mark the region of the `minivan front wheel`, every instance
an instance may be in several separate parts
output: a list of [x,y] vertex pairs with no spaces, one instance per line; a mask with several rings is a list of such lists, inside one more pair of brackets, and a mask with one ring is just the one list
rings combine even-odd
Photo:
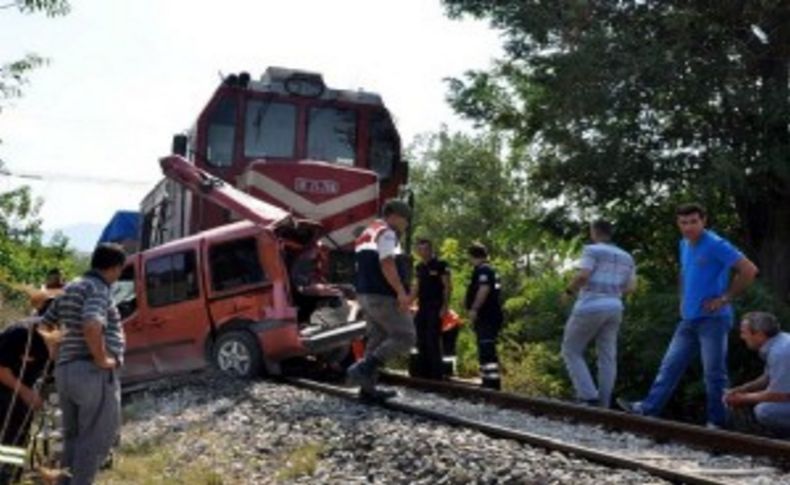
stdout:
[[233,331],[221,335],[214,346],[213,358],[214,364],[220,371],[242,378],[250,378],[259,375],[261,369],[262,357],[260,348],[257,341],[251,334],[241,331]]

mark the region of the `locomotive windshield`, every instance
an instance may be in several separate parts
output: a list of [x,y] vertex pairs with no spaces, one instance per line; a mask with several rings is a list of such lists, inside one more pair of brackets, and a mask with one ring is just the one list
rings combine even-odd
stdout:
[[308,134],[308,147],[307,152],[308,158],[315,160],[323,160],[353,166],[355,161],[355,156],[357,128],[357,117],[354,110],[330,107],[324,108],[313,108],[309,109]]
[[369,133],[370,135],[370,146],[369,157],[371,170],[375,171],[381,180],[389,178],[392,174],[393,168],[398,156],[399,139],[393,123],[387,113],[383,111],[378,111],[371,116]]
[[226,167],[232,165],[233,157],[233,150],[235,135],[236,113],[236,101],[232,98],[222,98],[218,103],[209,120],[207,135],[207,158],[210,164],[219,167]]
[[294,157],[296,118],[296,108],[292,103],[252,100],[247,103],[245,120],[244,151],[246,157],[277,157],[290,158]]

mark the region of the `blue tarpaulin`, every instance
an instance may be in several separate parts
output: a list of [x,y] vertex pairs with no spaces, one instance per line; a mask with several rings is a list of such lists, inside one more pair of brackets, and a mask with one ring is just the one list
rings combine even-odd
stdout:
[[137,241],[140,222],[140,213],[133,211],[117,211],[113,217],[104,229],[97,243],[110,242],[120,243],[126,241]]

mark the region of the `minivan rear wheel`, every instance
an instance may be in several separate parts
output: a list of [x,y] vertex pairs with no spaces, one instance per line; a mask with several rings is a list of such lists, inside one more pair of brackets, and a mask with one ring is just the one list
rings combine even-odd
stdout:
[[262,354],[257,341],[251,334],[241,331],[231,331],[220,336],[214,346],[213,357],[214,365],[221,371],[242,378],[251,378],[259,375],[262,363]]

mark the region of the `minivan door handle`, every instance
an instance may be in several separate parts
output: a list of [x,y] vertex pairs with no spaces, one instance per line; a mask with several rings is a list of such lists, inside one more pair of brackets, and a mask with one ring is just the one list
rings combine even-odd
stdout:
[[158,327],[162,327],[167,320],[168,319],[158,317],[154,317],[149,320],[151,326]]

